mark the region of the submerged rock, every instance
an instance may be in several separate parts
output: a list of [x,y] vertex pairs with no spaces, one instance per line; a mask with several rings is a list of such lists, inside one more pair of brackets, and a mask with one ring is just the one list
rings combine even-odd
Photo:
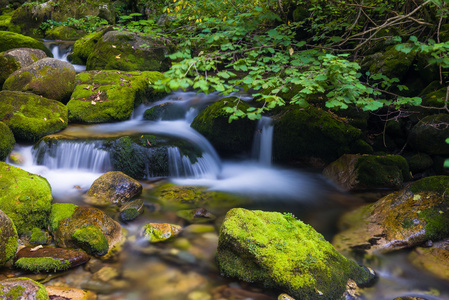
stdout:
[[252,211],[236,208],[229,211],[220,230],[217,259],[221,273],[228,276],[235,277],[245,281],[262,283],[266,286],[281,290],[298,299],[340,299],[345,292],[348,280],[352,279],[358,284],[366,284],[374,278],[374,274],[369,270],[346,258],[342,255],[318,233],[310,226],[296,219],[290,214],[284,214],[273,212]]
[[119,171],[112,171],[104,174],[94,181],[94,182],[87,193],[87,197],[83,200],[89,204],[98,205],[105,205],[116,204],[120,205],[141,194],[142,190],[142,185],[136,180]]
[[9,126],[15,137],[16,141],[35,142],[44,136],[61,130],[67,127],[68,119],[68,115],[67,108],[59,101],[49,99],[30,93],[14,91],[5,91],[0,91],[0,116],[0,120]]
[[50,299],[65,300],[96,300],[98,296],[94,293],[90,291],[85,290],[76,288],[61,287],[53,286],[46,286],[46,289]]
[[43,58],[28,66],[23,67],[10,75],[3,84],[3,89],[6,90],[28,92],[65,103],[69,100],[75,86],[75,78],[76,72],[72,64],[53,58]]
[[52,199],[51,188],[46,179],[38,175],[27,172],[19,168],[14,167],[3,162],[0,162],[0,209],[10,217],[17,229],[19,235],[31,231],[34,227],[41,228],[46,228],[53,198]]
[[192,223],[205,223],[210,222],[215,220],[217,218],[213,214],[206,209],[202,208],[196,208],[198,209],[185,210],[181,210],[177,212],[177,216],[184,219],[189,222]]
[[181,226],[172,224],[162,223],[149,223],[144,226],[142,233],[142,236],[147,240],[152,243],[158,242],[165,241],[174,237],[178,235],[182,230]]
[[0,160],[3,161],[6,159],[12,150],[15,144],[15,140],[14,136],[12,132],[6,124],[2,122],[0,122]]
[[7,279],[0,281],[0,295],[6,299],[35,300],[50,300],[48,295],[45,287],[41,284],[35,281],[28,278],[22,277],[13,278]]
[[17,253],[14,265],[16,267],[31,272],[38,272],[63,271],[83,264],[90,260],[90,256],[85,252],[80,250],[64,248],[44,247],[24,247]]
[[323,171],[323,174],[334,181],[335,183],[346,191],[362,189],[389,188],[399,188],[403,186],[404,182],[411,179],[408,164],[404,157],[397,155],[376,156],[372,155],[365,155],[345,154],[337,160],[328,165]]
[[152,107],[148,109],[144,112],[143,119],[152,121],[163,120],[174,120],[183,119],[186,113],[185,108],[175,103],[169,102],[165,102],[165,103]]
[[143,213],[144,209],[144,203],[142,199],[139,199],[135,200],[124,203],[120,209],[120,219],[125,222],[128,222],[133,220]]
[[375,203],[364,206],[345,214],[340,221],[340,226],[343,230],[334,237],[333,244],[339,251],[352,250],[365,251],[369,253],[376,252],[390,252],[396,250],[419,245],[429,240],[434,241],[449,237],[449,199],[446,192],[449,182],[449,176],[435,176],[424,178],[413,183],[402,190],[388,195],[379,200]]
[[2,266],[9,260],[15,256],[18,246],[18,236],[16,228],[11,220],[4,212],[0,210],[0,266]]
[[436,247],[432,247],[428,248],[418,247],[412,252],[410,254],[408,258],[415,267],[419,269],[430,273],[437,277],[447,281],[449,281],[449,247],[443,248]]

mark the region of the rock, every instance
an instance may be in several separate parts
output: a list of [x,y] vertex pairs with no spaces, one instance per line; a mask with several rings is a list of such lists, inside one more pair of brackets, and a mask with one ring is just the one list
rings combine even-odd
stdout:
[[49,228],[51,232],[55,232],[58,229],[60,221],[71,217],[78,206],[74,204],[70,203],[56,203],[51,205],[51,211],[49,217]]
[[159,105],[151,107],[144,112],[143,119],[152,121],[163,120],[174,120],[183,119],[186,113],[185,108],[175,103],[170,102],[166,102]]
[[24,247],[17,253],[14,265],[16,267],[31,272],[40,272],[63,271],[83,264],[90,260],[90,256],[88,254],[81,250],[65,248],[43,247]]
[[77,40],[82,37],[86,35],[86,31],[76,29],[68,26],[58,26],[53,28],[46,30],[45,34],[45,38],[51,40],[71,40],[69,41]]
[[25,162],[25,158],[21,153],[17,152],[11,152],[7,159],[11,160],[9,161],[16,165],[23,165]]
[[125,222],[128,222],[133,220],[143,213],[144,209],[144,203],[142,199],[138,199],[136,200],[130,201],[126,203],[124,203],[120,209],[120,219]]
[[423,118],[414,126],[410,132],[408,141],[410,146],[416,150],[431,155],[449,155],[449,144],[445,143],[446,138],[449,136],[449,114],[439,114],[428,116]]
[[[274,300],[274,298],[261,293],[254,292],[245,290],[241,288],[232,287],[224,285],[212,289],[213,299],[241,299],[264,300]],[[290,297],[291,298],[280,298],[280,300],[296,300]]]
[[39,228],[34,227],[36,228],[32,228],[32,230],[25,233],[24,234],[21,238],[24,243],[28,243],[32,245],[46,245],[51,243],[52,239],[52,238],[48,232]]
[[449,205],[445,192],[449,183],[449,176],[434,176],[424,178],[412,183],[402,190],[388,195],[382,198],[375,203],[361,207],[344,215],[340,221],[340,227],[343,231],[337,234],[334,238],[333,243],[336,248],[341,251],[355,250],[371,253],[383,253],[419,245],[429,240],[435,241],[449,236],[449,219],[448,215]]
[[123,121],[129,119],[133,111],[134,107],[145,101],[152,99],[156,93],[149,85],[162,78],[162,74],[158,72],[134,72],[106,71],[87,71],[76,74],[76,85],[71,98],[67,105],[71,122],[90,123],[97,123]]
[[0,90],[7,78],[15,71],[21,68],[27,67],[35,62],[40,59],[46,58],[47,54],[43,51],[38,49],[26,48],[19,48],[17,49],[13,49],[0,53]]
[[[97,32],[92,32],[81,38],[76,40],[75,44],[74,44],[72,52],[67,57],[72,63],[85,65],[90,54],[92,53],[97,42],[100,40],[104,33],[104,31]],[[109,26],[106,30],[113,30]]]
[[318,233],[310,226],[296,219],[290,214],[283,214],[274,212],[251,211],[235,207],[228,212],[220,230],[217,252],[217,259],[220,272],[226,276],[235,277],[248,282],[261,282],[264,286],[279,289],[298,299],[339,299],[345,292],[348,279],[352,279],[358,284],[366,284],[374,278],[373,272],[344,257]]
[[35,94],[13,91],[0,91],[0,120],[9,126],[14,135],[16,141],[35,142],[44,136],[61,130],[67,127],[68,119],[68,115],[67,108],[61,102],[44,98]]
[[3,90],[29,92],[51,99],[59,101],[63,103],[67,103],[72,93],[75,86],[75,79],[76,71],[72,64],[53,58],[45,58],[39,60],[32,64],[26,67],[23,67],[10,75],[3,84]]
[[0,209],[10,217],[17,229],[19,235],[31,230],[35,227],[40,228],[46,228],[48,220],[48,216],[50,212],[52,199],[51,188],[46,179],[38,175],[32,174],[21,169],[14,167],[3,162],[0,162]]
[[196,208],[198,209],[186,210],[179,210],[176,214],[177,216],[186,220],[191,223],[205,223],[213,221],[217,218],[215,216],[207,210],[203,208]]
[[96,300],[97,298],[96,294],[90,291],[83,290],[83,289],[63,287],[51,286],[46,286],[46,289],[50,299],[55,300]]
[[56,245],[60,247],[76,248],[80,248],[93,255],[100,256],[104,255],[116,245],[120,243],[122,239],[122,231],[119,223],[115,221],[99,209],[86,207],[76,207],[70,217],[67,217],[59,220],[57,229],[53,233]]
[[280,113],[273,117],[274,132],[273,135],[273,160],[282,163],[301,162],[299,161],[307,162],[313,159],[319,159],[325,163],[329,163],[338,159],[341,155],[351,153],[372,153],[372,148],[363,140],[362,131],[352,126],[347,124],[337,116],[321,110],[310,105],[309,107],[304,109],[300,108],[287,107]]
[[346,191],[365,189],[388,188],[398,189],[402,187],[405,181],[411,180],[408,164],[405,158],[399,155],[387,155],[383,156],[365,155],[345,154],[337,160],[328,165],[323,171],[324,175],[329,178]]
[[0,210],[0,266],[2,266],[9,260],[15,256],[18,246],[18,236],[16,228],[11,220],[4,212]]
[[159,37],[132,32],[124,31],[105,31],[103,35],[95,45],[93,50],[88,57],[86,64],[86,70],[111,70],[132,71],[136,70],[147,71],[158,71],[162,72],[168,70],[170,66],[170,61],[167,56],[170,52],[172,44],[168,39]]
[[433,159],[428,155],[424,153],[417,153],[407,158],[410,170],[413,174],[415,174],[423,172],[431,168],[433,164]]
[[441,242],[437,243],[432,247],[425,248],[423,247],[418,247],[413,251],[409,254],[408,258],[411,263],[417,268],[424,271],[432,274],[436,277],[440,278],[444,280],[449,281],[449,239]]
[[152,243],[158,242],[165,241],[178,235],[182,230],[181,226],[172,224],[162,223],[149,223],[144,226],[142,233],[142,236],[147,240]]
[[3,161],[6,159],[12,150],[15,144],[15,140],[14,136],[12,132],[6,124],[2,122],[0,122],[0,160]]
[[142,186],[139,182],[119,171],[112,171],[104,174],[94,181],[87,193],[87,196],[84,201],[90,204],[103,206],[105,205],[116,204],[121,205],[142,193]]
[[4,299],[33,300],[49,300],[49,297],[45,288],[42,284],[25,277],[19,277],[7,279],[0,281],[0,294],[6,298]]
[[53,57],[51,51],[40,41],[33,38],[16,33],[8,31],[0,31],[0,53],[11,49],[22,48],[26,48],[39,49],[45,52],[48,57]]
[[[256,127],[256,122],[247,118],[243,118],[229,122],[229,114],[223,109],[226,107],[235,107],[237,98],[235,97],[231,97],[222,99],[209,106],[197,115],[191,124],[191,127],[196,130],[206,138],[214,147],[219,154],[224,157],[228,157],[239,154],[246,153],[246,154],[251,153],[251,150],[253,138]],[[241,101],[239,104],[239,109],[245,111],[250,107],[246,102]]]

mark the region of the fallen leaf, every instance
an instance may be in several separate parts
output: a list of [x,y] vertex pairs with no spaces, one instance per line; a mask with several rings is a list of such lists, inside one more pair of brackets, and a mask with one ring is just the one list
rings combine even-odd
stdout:
[[65,123],[63,119],[61,118],[58,119],[63,123]]
[[92,100],[91,103],[92,105],[96,105],[96,102]]

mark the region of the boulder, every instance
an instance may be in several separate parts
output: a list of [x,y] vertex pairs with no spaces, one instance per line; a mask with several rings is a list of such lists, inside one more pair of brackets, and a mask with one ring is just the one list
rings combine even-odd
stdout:
[[144,203],[142,199],[137,199],[135,200],[124,203],[120,209],[120,219],[125,222],[133,221],[135,219],[144,212]]
[[333,181],[344,190],[348,191],[364,189],[390,188],[395,189],[401,188],[405,181],[411,180],[408,164],[405,158],[399,155],[387,155],[383,156],[367,155],[345,154],[337,160],[328,165],[323,171],[324,175]]
[[162,74],[157,72],[128,72],[126,73],[118,71],[89,71],[80,73],[76,77],[76,86],[71,98],[67,105],[69,112],[69,118],[71,122],[90,123],[97,123],[123,121],[129,119],[133,111],[134,107],[142,103],[143,101],[150,100],[155,97],[155,92],[149,85],[162,78]]
[[[228,157],[241,154],[247,154],[251,153],[251,148],[257,121],[251,120],[247,118],[243,118],[229,122],[229,114],[223,109],[227,107],[235,107],[237,98],[231,97],[222,99],[207,107],[197,115],[190,126],[204,136],[214,147],[219,154],[224,157]],[[238,105],[240,110],[245,111],[250,107],[246,102],[241,101]]]
[[148,109],[144,112],[143,119],[152,121],[165,120],[173,120],[184,119],[186,112],[185,108],[175,103],[170,102],[166,102]]
[[10,75],[3,84],[3,89],[6,90],[28,92],[65,103],[69,100],[75,86],[75,78],[76,72],[72,64],[53,58],[45,58],[39,60],[32,64],[26,67],[23,67]]
[[167,56],[170,52],[172,44],[168,39],[159,37],[132,32],[124,31],[105,31],[101,38],[95,45],[93,50],[89,55],[86,64],[86,70],[113,70],[132,71],[136,70],[147,71],[158,71],[162,72],[168,70],[170,66],[170,61]]
[[445,141],[448,136],[449,138],[449,114],[439,114],[435,115],[431,115],[423,118],[411,129],[408,142],[411,147],[418,151],[432,155],[449,155],[449,145]]
[[77,288],[62,287],[56,286],[46,286],[46,289],[50,299],[61,300],[97,300],[97,296],[94,292],[81,289]]
[[15,299],[26,300],[30,299],[37,300],[50,300],[46,290],[45,286],[31,279],[23,277],[14,277],[16,278],[5,279],[0,281],[0,295],[6,299]]
[[444,280],[449,282],[449,240],[447,240],[438,243],[434,243],[432,247],[418,247],[411,252],[408,256],[409,261],[417,268],[426,272],[432,274],[436,277]]
[[15,144],[15,140],[14,136],[12,132],[6,124],[2,122],[0,122],[0,159],[1,161],[5,161],[5,160],[11,152]]
[[53,233],[56,245],[60,247],[76,248],[80,248],[92,255],[100,256],[104,255],[110,250],[120,243],[122,238],[122,232],[120,224],[114,220],[97,208],[81,207],[75,207],[72,214],[68,217],[62,218],[60,214],[55,214],[59,220],[49,219],[52,226],[56,223],[56,229]]
[[366,205],[345,214],[340,221],[341,232],[334,237],[333,244],[339,251],[358,251],[370,253],[384,253],[419,245],[429,240],[434,241],[449,237],[449,199],[446,192],[449,182],[449,176],[433,176],[424,178],[412,183],[402,190],[390,194],[371,204]]
[[26,48],[19,48],[17,49],[13,49],[0,53],[0,90],[7,78],[15,71],[21,68],[29,66],[35,62],[40,59],[46,58],[47,54],[43,51],[38,49]]
[[46,30],[45,34],[45,38],[51,40],[61,40],[72,41],[77,40],[81,38],[86,35],[86,32],[82,30],[73,28],[68,26],[59,26]]
[[369,154],[373,152],[372,148],[363,139],[362,131],[352,126],[347,124],[340,118],[335,115],[314,107],[310,106],[304,109],[297,107],[287,107],[280,113],[273,117],[274,132],[273,135],[273,160],[280,163],[286,163],[307,162],[313,159],[317,159],[326,164],[334,161],[344,154],[352,153]]
[[38,175],[32,174],[19,168],[14,167],[3,162],[0,162],[0,209],[10,217],[17,229],[19,235],[31,231],[34,227],[41,228],[47,228],[48,218],[50,212],[52,199],[51,188],[46,179]]
[[160,242],[165,241],[174,237],[178,235],[182,231],[182,227],[178,225],[171,224],[165,223],[149,223],[144,226],[142,233],[142,236],[148,241],[152,243]]
[[24,247],[17,253],[14,266],[23,270],[30,272],[39,273],[37,272],[63,271],[84,264],[90,260],[90,256],[82,250],[65,248],[45,247]]
[[16,228],[13,222],[4,212],[0,210],[0,266],[2,266],[9,260],[15,256],[18,246],[18,236]]
[[374,279],[374,272],[344,257],[328,242],[310,226],[296,219],[293,215],[274,212],[252,211],[235,207],[228,212],[220,229],[217,256],[218,265],[221,273],[226,276],[235,277],[248,282],[262,283],[267,287],[271,287],[287,293],[297,299],[341,299],[346,290],[347,282],[352,280],[359,284],[366,284]]
[[67,127],[68,119],[68,115],[67,108],[59,101],[47,99],[37,95],[29,93],[13,91],[0,91],[0,120],[9,126],[17,141],[31,142],[35,142],[44,136],[61,130]]
[[87,193],[87,196],[84,201],[97,206],[99,205],[103,206],[104,205],[116,204],[120,205],[125,203],[142,193],[142,185],[136,180],[119,171],[114,171],[112,172],[107,172],[94,181]]
[[[90,54],[93,50],[96,44],[101,38],[105,31],[100,31],[98,32],[93,32],[88,34],[81,38],[76,40],[74,44],[72,52],[67,56],[68,60],[75,64],[80,64],[85,65]],[[109,26],[106,30],[113,30]]]
[[22,48],[28,48],[39,49],[45,52],[48,57],[53,57],[51,51],[40,41],[36,39],[20,34],[8,31],[0,31],[0,53],[11,49]]

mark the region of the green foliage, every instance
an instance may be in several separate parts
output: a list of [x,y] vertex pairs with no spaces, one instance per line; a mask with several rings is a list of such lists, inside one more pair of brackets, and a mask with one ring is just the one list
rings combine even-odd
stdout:
[[108,21],[97,16],[88,15],[85,17],[80,19],[76,19],[71,17],[68,18],[66,22],[59,22],[52,19],[49,19],[41,23],[40,28],[41,31],[44,32],[55,27],[64,26],[71,27],[78,30],[82,30],[90,33],[95,31],[99,28],[103,26],[108,25]]

